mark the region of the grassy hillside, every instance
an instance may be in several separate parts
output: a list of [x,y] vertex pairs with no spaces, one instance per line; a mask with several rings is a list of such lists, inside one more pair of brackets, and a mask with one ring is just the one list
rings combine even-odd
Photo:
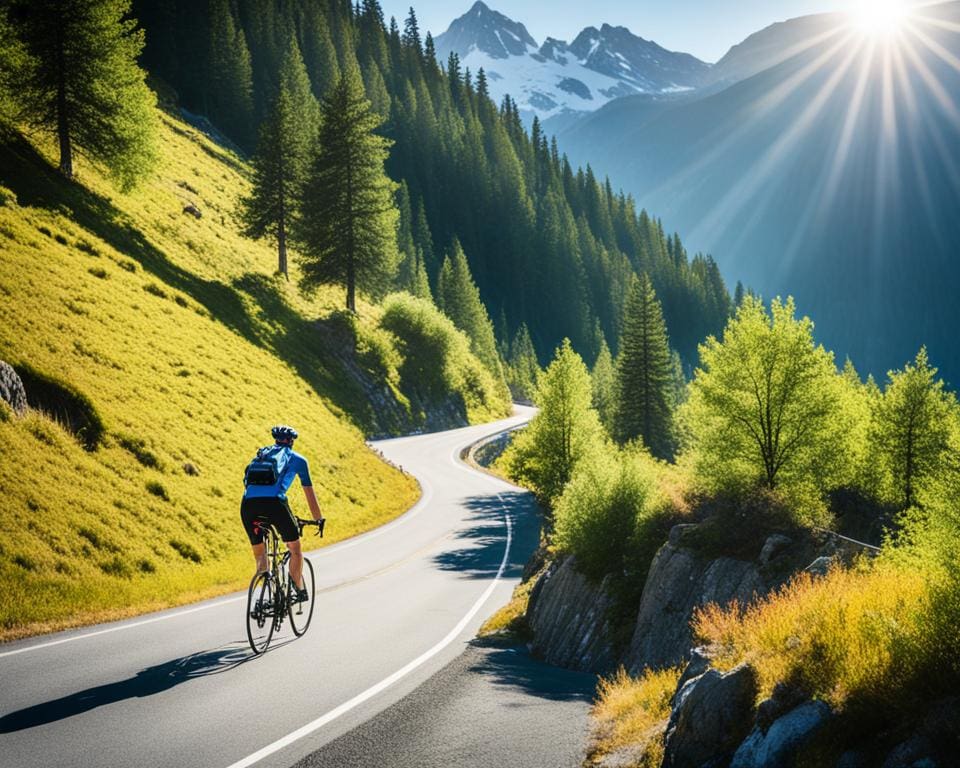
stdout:
[[[326,347],[324,333],[314,322],[340,306],[341,292],[323,292],[309,300],[273,273],[275,256],[269,246],[239,238],[234,220],[235,201],[247,184],[244,164],[191,128],[163,114],[161,171],[131,195],[121,194],[88,165],[79,167],[79,184],[68,184],[55,174],[45,156],[52,148],[7,135],[0,142],[0,358],[19,368],[40,408],[19,419],[0,408],[0,499],[0,639],[181,603],[244,586],[253,566],[238,514],[243,468],[255,448],[268,441],[271,424],[292,423],[302,432],[298,447],[310,459],[320,501],[331,518],[325,545],[375,526],[407,509],[418,495],[415,481],[379,460],[362,442],[370,404]],[[379,310],[365,305],[359,325],[374,326]],[[292,497],[296,512],[308,514],[298,491]],[[199,219],[182,211],[189,202],[202,212]]]

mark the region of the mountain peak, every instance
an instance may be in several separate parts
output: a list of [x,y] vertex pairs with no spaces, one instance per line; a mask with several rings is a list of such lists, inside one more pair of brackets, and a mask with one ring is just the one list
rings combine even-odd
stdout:
[[511,56],[525,55],[531,49],[537,49],[538,45],[522,23],[518,23],[501,13],[492,9],[482,0],[477,0],[466,13],[453,21],[447,30],[436,38],[437,52],[442,57],[446,57],[451,52],[455,52],[463,59],[473,50],[477,50],[494,59],[505,59]]

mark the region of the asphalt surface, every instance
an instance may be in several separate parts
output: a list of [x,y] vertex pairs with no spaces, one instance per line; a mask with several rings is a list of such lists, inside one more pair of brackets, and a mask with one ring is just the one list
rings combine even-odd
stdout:
[[[584,738],[593,679],[541,665],[519,650],[479,648],[469,644],[484,619],[506,602],[539,538],[538,522],[531,495],[460,463],[460,450],[478,439],[527,420],[530,411],[521,410],[511,419],[495,424],[376,443],[377,448],[420,480],[424,497],[410,512],[380,529],[309,555],[317,574],[316,616],[306,636],[295,640],[287,623],[264,656],[252,656],[245,636],[245,592],[126,621],[0,646],[0,765],[20,768],[66,766],[171,766],[219,768],[304,765],[371,766],[577,766]],[[337,525],[336,510],[329,510],[329,526]]]

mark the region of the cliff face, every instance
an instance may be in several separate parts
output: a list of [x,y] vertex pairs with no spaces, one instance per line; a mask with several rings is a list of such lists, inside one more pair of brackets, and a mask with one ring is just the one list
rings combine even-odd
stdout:
[[530,598],[527,615],[534,637],[532,650],[547,662],[555,665],[583,671],[606,672],[612,670],[617,660],[614,654],[608,617],[612,602],[607,593],[607,578],[600,584],[592,584],[576,570],[576,558],[571,557],[551,565],[536,584]]
[[608,592],[609,577],[599,584],[591,583],[576,570],[576,561],[572,557],[550,567],[534,588],[528,609],[528,619],[534,632],[533,651],[555,665],[602,673],[622,665],[635,675],[645,668],[665,668],[688,660],[694,642],[690,623],[696,609],[711,603],[726,605],[735,600],[746,605],[780,586],[801,569],[824,571],[835,559],[847,561],[864,549],[831,533],[795,532],[788,536],[777,532],[759,540],[754,551],[728,554],[711,544],[709,523],[676,525],[654,559],[645,582],[629,644],[618,653],[613,642],[614,630],[609,623],[613,601]]

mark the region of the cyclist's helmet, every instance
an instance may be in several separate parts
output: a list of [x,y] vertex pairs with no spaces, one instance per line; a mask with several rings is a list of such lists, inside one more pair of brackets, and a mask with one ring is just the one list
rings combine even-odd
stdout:
[[298,433],[293,427],[285,425],[274,426],[271,432],[274,439],[277,443],[291,443],[298,437]]

